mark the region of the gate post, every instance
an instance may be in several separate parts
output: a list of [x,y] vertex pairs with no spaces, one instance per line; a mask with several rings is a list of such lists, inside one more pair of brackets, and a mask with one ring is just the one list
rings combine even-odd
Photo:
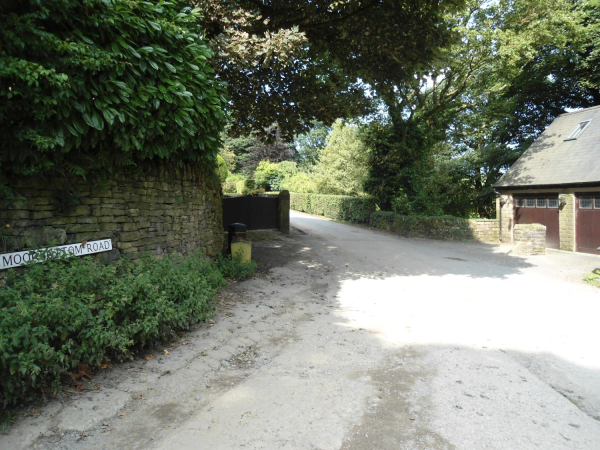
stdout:
[[289,216],[290,206],[290,196],[289,191],[284,190],[279,193],[278,200],[278,230],[284,233],[289,234],[290,230],[290,220]]

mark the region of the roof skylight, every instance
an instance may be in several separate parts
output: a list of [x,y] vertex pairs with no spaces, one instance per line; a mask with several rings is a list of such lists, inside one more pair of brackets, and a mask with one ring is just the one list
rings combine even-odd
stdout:
[[576,128],[572,131],[572,133],[564,140],[574,140],[581,136],[581,135],[589,125],[591,121],[592,120],[586,120],[588,121],[583,121],[577,124]]

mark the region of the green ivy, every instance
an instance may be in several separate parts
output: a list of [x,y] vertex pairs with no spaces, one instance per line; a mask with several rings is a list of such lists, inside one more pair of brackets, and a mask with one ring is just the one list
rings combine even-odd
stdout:
[[0,174],[8,176],[50,175],[55,172],[84,176],[91,170],[130,166],[144,160],[157,158],[212,163],[220,146],[219,137],[224,121],[225,92],[221,82],[216,80],[209,61],[213,55],[206,42],[199,24],[200,10],[191,8],[188,1],[178,0],[153,2],[120,0],[31,0],[22,2],[10,2],[2,6],[0,17],[0,133]]

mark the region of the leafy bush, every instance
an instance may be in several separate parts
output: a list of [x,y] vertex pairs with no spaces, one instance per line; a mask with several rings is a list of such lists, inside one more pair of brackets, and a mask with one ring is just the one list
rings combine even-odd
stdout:
[[376,209],[376,205],[374,199],[367,197],[358,197],[312,194],[304,194],[290,193],[290,205],[291,209],[324,216],[329,218],[357,223],[368,223],[371,215]]
[[280,191],[285,180],[297,173],[296,162],[286,161],[276,163],[272,163],[266,160],[260,162],[255,172],[255,178],[256,186],[267,190]]
[[239,194],[243,195],[247,195],[251,193],[255,186],[255,181],[252,179],[247,179],[236,182],[236,192]]
[[257,269],[257,263],[252,260],[243,264],[241,261],[241,254],[239,255],[227,255],[226,257],[219,255],[217,257],[216,264],[221,274],[227,279],[242,280],[247,278]]
[[122,360],[130,357],[136,348],[148,346],[211,316],[214,312],[213,299],[219,286],[225,285],[225,278],[242,279],[250,275],[256,266],[254,262],[242,264],[239,260],[228,260],[220,258],[214,263],[197,253],[186,257],[174,256],[161,259],[146,257],[134,263],[124,258],[109,266],[98,265],[89,258],[55,259],[32,265],[23,270],[8,272],[5,286],[0,292],[0,402],[5,406],[29,398],[33,392],[44,388],[59,389],[61,376],[82,363],[97,366],[108,358]]
[[302,193],[312,193],[316,192],[316,185],[314,181],[312,176],[306,173],[297,173],[292,176],[281,183],[281,190],[288,190],[289,192]]
[[241,181],[246,179],[246,177],[244,175],[230,172],[226,180],[228,182],[237,183],[235,182]]
[[216,79],[210,61],[213,54],[203,37],[204,33],[199,24],[200,9],[191,9],[189,1],[175,0],[168,2],[140,2],[121,0],[46,0],[48,1],[3,2],[0,18],[0,85],[7,88],[0,89],[0,136],[11,136],[0,140],[1,169],[3,174],[20,176],[60,171],[84,176],[88,170],[130,166],[143,160],[156,158],[212,162],[220,146],[219,138],[225,118],[223,110],[227,100],[224,85]]
[[217,160],[216,158],[217,165],[216,170],[218,175],[221,182],[221,183],[225,182],[229,174],[229,172],[227,164],[223,157],[221,155],[217,155]]
[[222,184],[222,189],[223,193],[236,193],[236,183],[230,182],[225,182],[223,183]]

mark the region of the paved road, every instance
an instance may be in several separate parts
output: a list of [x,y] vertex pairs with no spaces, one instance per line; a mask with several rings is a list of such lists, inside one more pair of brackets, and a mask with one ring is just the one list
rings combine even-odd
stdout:
[[269,274],[235,286],[229,294],[244,296],[216,318],[216,325],[191,332],[169,355],[116,367],[94,382],[104,387],[85,399],[51,403],[34,422],[22,421],[10,436],[0,439],[0,448],[37,447],[41,448],[280,449],[600,449],[600,290],[581,283],[582,275],[600,266],[600,257],[557,252],[530,258],[511,256],[507,246],[411,239],[292,212],[292,225],[295,229],[290,238],[256,243],[257,254],[273,267]]
[[[400,448],[496,448],[500,449],[553,448],[600,448],[600,345],[598,319],[600,311],[600,291],[578,282],[583,274],[600,266],[600,257],[556,252],[540,257],[525,258],[508,255],[509,247],[403,239],[386,233],[376,232],[294,213],[292,224],[315,237],[321,244],[320,255],[331,264],[348,268],[340,272],[338,286],[339,315],[348,322],[370,331],[374,345],[385,349],[387,361],[380,368],[382,378],[371,376],[386,392],[373,414],[366,414],[355,436],[362,446],[353,444],[348,447],[369,448],[369,439],[361,434],[370,427],[374,431],[373,448],[401,443]],[[406,422],[394,420],[415,413],[415,428],[420,428],[412,442],[398,426]],[[407,403],[393,401],[394,390],[407,393]],[[405,370],[417,373],[407,378]]]

